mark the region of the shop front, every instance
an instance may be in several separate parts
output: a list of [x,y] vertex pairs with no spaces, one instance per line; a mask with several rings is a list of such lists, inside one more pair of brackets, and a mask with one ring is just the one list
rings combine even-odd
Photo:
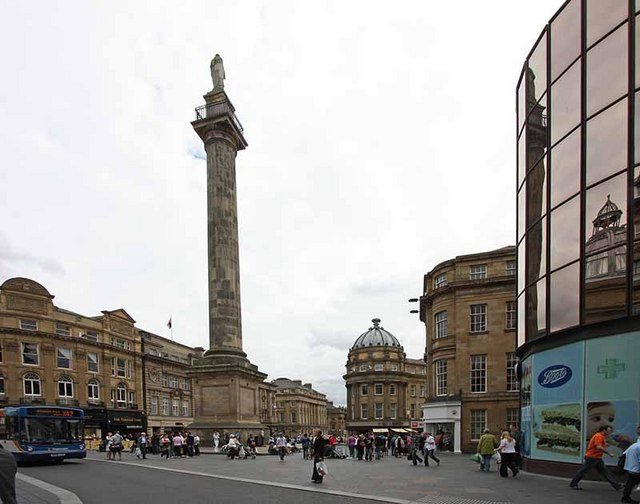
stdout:
[[615,465],[623,451],[637,439],[636,429],[640,416],[640,332],[632,332],[580,341],[532,354],[524,360],[521,367],[521,413],[522,449],[526,464],[532,469],[547,472],[570,474],[583,459],[588,441],[602,424],[613,426],[613,434],[608,438],[609,450],[613,456],[604,455],[604,464]]
[[449,451],[456,453],[461,453],[461,401],[443,401],[423,404],[423,413],[424,431],[433,435],[440,450]]
[[135,410],[107,410],[107,417],[108,431],[112,432],[119,431],[122,435],[136,434],[147,430],[147,421],[145,413],[143,411]]

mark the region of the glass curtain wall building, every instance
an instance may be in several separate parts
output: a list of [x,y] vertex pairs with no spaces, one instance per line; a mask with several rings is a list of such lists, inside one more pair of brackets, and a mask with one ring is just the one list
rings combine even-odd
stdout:
[[618,454],[637,438],[635,430],[639,420],[640,374],[640,128],[640,89],[640,64],[640,0],[570,0],[565,3],[544,29],[525,62],[517,87],[517,158],[518,350],[521,361],[521,417],[524,455],[530,470],[571,472],[583,458],[587,440],[602,422],[614,425],[612,440],[614,457],[605,457],[605,463],[615,464]]

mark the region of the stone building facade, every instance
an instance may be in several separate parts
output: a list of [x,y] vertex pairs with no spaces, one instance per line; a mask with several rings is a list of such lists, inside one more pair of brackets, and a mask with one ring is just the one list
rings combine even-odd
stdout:
[[288,436],[310,433],[319,428],[324,432],[328,430],[327,400],[325,395],[313,389],[311,383],[304,383],[300,380],[291,380],[287,378],[278,378],[271,382],[275,387],[275,422],[270,426],[273,432],[283,432]]
[[40,283],[24,278],[13,278],[0,285],[0,406],[14,406],[34,404],[61,405],[80,407],[85,411],[85,432],[89,435],[103,436],[109,431],[133,432],[146,428],[146,417],[142,406],[143,392],[143,378],[140,337],[134,326],[135,321],[124,310],[102,311],[102,315],[91,317],[78,314],[53,305],[54,297]]
[[327,401],[327,408],[328,433],[338,436],[346,436],[346,425],[347,409],[342,406],[335,406],[332,401]]
[[203,349],[190,347],[146,331],[140,330],[143,351],[142,355],[144,372],[145,409],[147,414],[149,432],[160,432],[181,430],[193,422],[193,410],[194,404],[191,378],[187,373],[194,358],[202,356]]
[[426,360],[429,372],[428,396],[423,407],[423,417],[427,430],[443,433],[447,447],[455,451],[474,451],[482,431],[487,427],[496,433],[510,424],[519,424],[519,386],[516,374],[516,313],[515,294],[516,272],[515,247],[510,246],[490,252],[459,256],[438,265],[424,276],[424,293],[420,299],[420,317],[426,328]]
[[366,432],[375,429],[409,429],[413,420],[421,419],[421,404],[425,401],[427,380],[425,362],[420,359],[408,359],[402,346],[392,334],[380,326],[380,319],[372,319],[373,326],[359,337],[349,351],[345,379],[347,391],[347,409],[346,430],[350,432]]

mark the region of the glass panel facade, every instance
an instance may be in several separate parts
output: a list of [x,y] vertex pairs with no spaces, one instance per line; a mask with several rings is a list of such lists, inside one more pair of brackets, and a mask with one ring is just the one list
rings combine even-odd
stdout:
[[584,287],[585,303],[585,323],[591,323],[620,317],[625,315],[627,310],[626,268],[627,247],[625,245],[618,248],[602,251],[588,257],[585,264],[585,283]]
[[586,172],[587,178],[587,186],[591,185],[608,176],[627,167],[627,100],[625,99],[588,121],[587,126]]
[[529,338],[533,338],[545,331],[546,327],[546,278],[541,280],[536,284],[527,289],[528,303],[526,313],[527,333]]
[[550,266],[551,270],[557,269],[565,264],[578,258],[580,254],[580,212],[579,197],[575,197],[552,212],[550,223],[551,227],[550,234],[551,235],[550,242],[551,247]]
[[526,201],[526,191],[523,187],[518,194],[518,240],[520,240],[524,234],[525,230]]
[[580,137],[581,129],[579,128],[572,133],[558,144],[551,151],[551,207],[553,208],[579,192],[580,188]]
[[581,47],[580,32],[580,27],[581,9],[580,0],[572,0],[558,15],[551,23],[551,81],[555,80],[569,65],[569,64],[579,56]]
[[634,132],[634,154],[635,160],[634,164],[640,163],[640,100],[640,92],[635,92],[634,117],[634,121],[636,126]]
[[518,120],[517,122],[518,126],[517,130],[519,134],[522,130],[524,123],[526,113],[525,108],[525,80],[526,79],[522,78],[518,87],[517,92],[517,112]]
[[581,66],[579,60],[557,81],[552,85],[551,92],[551,144],[554,144],[573,128],[579,124],[580,118],[580,72]]
[[527,255],[529,267],[528,271],[527,286],[536,281],[546,273],[546,217],[537,223],[527,232]]
[[585,255],[604,248],[609,248],[621,243],[626,243],[626,224],[627,176],[626,172],[589,189],[586,194],[585,225]]
[[627,93],[628,87],[628,26],[624,25],[588,51],[586,60],[587,68],[587,116],[591,115]]
[[638,24],[640,21],[640,16],[636,16],[635,19],[635,73],[635,85],[637,89],[640,85],[640,51],[639,53],[640,45],[640,27]]
[[518,187],[520,187],[524,181],[527,162],[526,153],[526,130],[524,130],[518,141]]
[[525,295],[523,294],[518,298],[517,327],[517,334],[518,346],[522,345],[526,342],[525,335],[525,318],[526,314],[525,299]]
[[526,186],[527,184],[527,227],[530,227],[546,214],[546,169],[544,160],[541,160],[534,168],[527,177]]
[[518,293],[522,292],[525,286],[525,273],[526,269],[525,266],[526,254],[525,250],[526,238],[519,244],[518,249]]
[[580,297],[579,263],[576,262],[552,274],[550,282],[550,331],[556,331],[578,325],[579,321]]
[[547,85],[547,46],[546,29],[543,35],[533,52],[529,60],[529,67],[528,71],[529,75],[529,96],[534,99],[528,105],[528,112],[532,110],[534,104],[539,101],[541,97],[545,94]]
[[626,1],[622,0],[587,0],[586,16],[587,20],[586,32],[587,46],[591,46],[595,42],[611,30],[614,26],[618,24],[628,17],[628,5]]

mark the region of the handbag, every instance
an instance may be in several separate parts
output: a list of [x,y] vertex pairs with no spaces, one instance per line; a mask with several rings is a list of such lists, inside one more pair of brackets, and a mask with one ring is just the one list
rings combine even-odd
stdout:
[[470,457],[470,461],[471,460],[477,463],[481,463],[482,462],[482,458],[481,454],[477,453]]
[[316,464],[316,471],[317,471],[319,475],[324,476],[328,474],[328,470],[325,462],[321,461]]
[[502,459],[500,452],[495,452],[492,456],[492,460],[499,464],[501,463],[501,457]]

